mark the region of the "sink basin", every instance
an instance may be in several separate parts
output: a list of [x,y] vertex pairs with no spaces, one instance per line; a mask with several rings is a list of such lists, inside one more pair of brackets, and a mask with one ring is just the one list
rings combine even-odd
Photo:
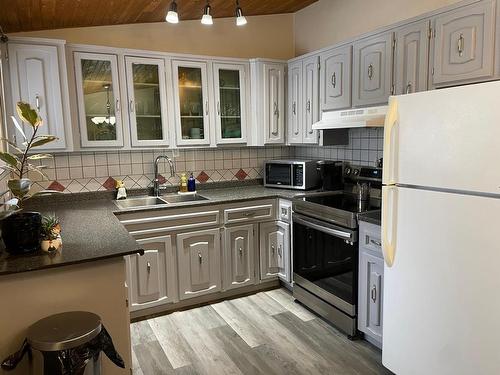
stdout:
[[208,198],[206,198],[200,195],[196,194],[183,195],[177,194],[169,194],[171,195],[166,195],[162,196],[162,199],[169,203],[176,203],[191,202],[195,201],[208,200]]
[[115,201],[116,206],[120,209],[140,208],[151,207],[162,205],[167,205],[168,203],[164,200],[158,197],[146,196],[148,197],[128,198],[129,199]]

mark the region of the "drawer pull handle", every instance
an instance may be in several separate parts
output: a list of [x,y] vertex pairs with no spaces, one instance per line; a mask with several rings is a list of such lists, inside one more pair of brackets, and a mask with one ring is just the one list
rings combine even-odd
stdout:
[[377,290],[375,285],[374,284],[371,290],[371,298],[374,303],[376,302],[377,298]]
[[147,272],[150,273],[151,271],[151,264],[148,260],[147,265]]
[[371,81],[373,77],[373,66],[371,63],[368,67],[368,77]]
[[463,34],[460,34],[457,44],[457,49],[460,57],[464,56],[463,55],[464,47],[465,40]]
[[201,253],[198,253],[199,264],[201,265],[203,261],[203,257],[202,257]]
[[381,242],[371,239],[370,242],[371,243],[375,245],[380,247],[382,246]]
[[252,211],[253,212],[247,212],[243,214],[245,217],[251,217],[256,215],[256,212]]
[[336,73],[334,72],[331,78],[331,81],[333,88],[336,88]]

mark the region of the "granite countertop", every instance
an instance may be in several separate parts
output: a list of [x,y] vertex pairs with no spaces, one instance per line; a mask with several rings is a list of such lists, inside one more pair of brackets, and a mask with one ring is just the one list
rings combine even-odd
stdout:
[[72,195],[68,194],[29,200],[26,209],[40,212],[44,214],[53,213],[59,217],[61,223],[63,245],[62,250],[52,254],[42,252],[13,256],[2,249],[3,244],[0,240],[0,275],[4,275],[32,271],[117,257],[143,252],[139,244],[132,238],[118,219],[115,214],[133,211],[147,211],[161,209],[172,209],[189,206],[200,205],[210,205],[258,199],[275,198],[291,199],[299,195],[308,194],[303,191],[267,188],[261,185],[229,185],[229,187],[204,189],[198,192],[209,200],[169,204],[158,207],[138,208],[121,210],[115,205],[111,194],[78,194]]
[[381,226],[381,210],[377,210],[375,211],[371,211],[366,213],[362,213],[358,215],[358,220],[366,222],[377,225]]

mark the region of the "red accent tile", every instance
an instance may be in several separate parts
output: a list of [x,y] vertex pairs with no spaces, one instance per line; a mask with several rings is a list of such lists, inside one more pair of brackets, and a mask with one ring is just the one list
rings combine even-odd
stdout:
[[202,170],[196,178],[199,182],[204,183],[208,181],[209,177],[209,175],[203,171]]
[[116,189],[116,181],[114,178],[110,177],[108,177],[108,179],[101,185],[107,190],[111,191]]
[[246,180],[244,179],[249,175],[242,169],[240,169],[235,175],[236,178],[240,181]]
[[167,179],[163,176],[160,174],[158,176],[158,180],[159,184],[165,184],[167,181]]
[[65,190],[65,187],[57,181],[53,181],[47,188],[49,190],[53,190],[61,192]]

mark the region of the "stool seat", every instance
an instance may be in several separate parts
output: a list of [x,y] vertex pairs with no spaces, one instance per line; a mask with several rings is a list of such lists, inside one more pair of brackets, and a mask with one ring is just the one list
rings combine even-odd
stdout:
[[101,333],[102,326],[100,317],[94,313],[82,311],[72,311],[49,316],[38,321],[28,328],[27,339],[32,348],[43,352],[64,350],[74,348],[87,343]]

